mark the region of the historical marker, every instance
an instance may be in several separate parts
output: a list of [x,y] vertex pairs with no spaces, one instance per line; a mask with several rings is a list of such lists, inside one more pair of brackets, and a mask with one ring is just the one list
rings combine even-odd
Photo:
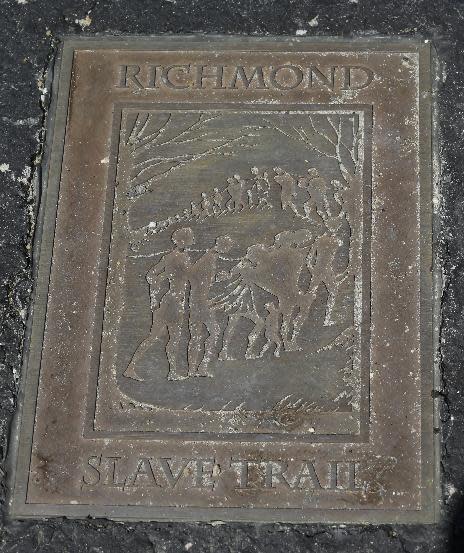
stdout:
[[36,259],[37,278],[12,483],[11,512],[14,517],[65,516],[105,516],[119,519],[374,522],[435,520],[437,454],[434,433],[434,291],[432,265],[431,90],[429,45],[410,41],[343,41],[327,40],[165,37],[159,38],[65,42],[55,83],[55,106]]

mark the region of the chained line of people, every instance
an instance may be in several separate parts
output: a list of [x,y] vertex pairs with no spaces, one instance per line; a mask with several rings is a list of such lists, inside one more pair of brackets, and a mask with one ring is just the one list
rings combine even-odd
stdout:
[[[283,210],[291,212],[297,218],[319,224],[323,224],[323,215],[329,208],[327,201],[327,193],[329,186],[326,180],[321,176],[316,168],[309,168],[304,176],[294,175],[280,167],[274,167],[271,171],[254,167],[250,167],[251,178],[243,178],[239,173],[227,178],[227,186],[221,189],[215,186],[211,192],[201,192],[199,202],[191,202],[188,208],[184,208],[182,212],[158,221],[153,221],[148,224],[146,230],[151,234],[157,234],[177,225],[193,221],[202,222],[209,218],[237,214],[245,210],[268,210],[274,207],[272,188],[275,184],[278,188],[276,196],[280,197],[276,206]],[[307,194],[304,202],[298,201],[298,190]],[[331,181],[336,185],[340,185],[339,181]]]
[[[310,220],[312,224],[298,230],[286,230],[275,235],[273,244],[252,244],[238,257],[230,257],[230,251],[241,248],[229,235],[218,236],[213,246],[205,250],[194,249],[195,237],[191,227],[178,228],[172,234],[173,250],[159,253],[160,259],[147,273],[146,278],[149,288],[152,322],[150,332],[137,348],[124,374],[128,378],[140,380],[137,369],[143,357],[157,341],[166,341],[165,349],[169,367],[167,379],[176,380],[197,376],[212,376],[210,367],[214,358],[225,361],[233,359],[233,343],[243,320],[254,326],[247,336],[245,359],[261,358],[269,349],[277,358],[281,353],[301,350],[298,339],[320,288],[326,292],[324,325],[334,325],[334,308],[340,287],[348,278],[355,279],[350,244],[354,214],[353,195],[338,181],[331,181],[331,188],[315,169],[309,169],[305,177],[296,177],[279,168],[274,168],[274,180],[279,184],[282,209],[291,211],[295,218]],[[240,186],[241,193],[231,197],[224,209],[241,211],[244,186],[240,175],[235,175],[233,186]],[[187,367],[182,368],[179,362],[185,323],[189,331],[187,350]],[[336,259],[343,248],[348,248],[348,257],[344,266],[337,269]],[[295,200],[297,186],[307,191],[307,198],[301,207]],[[252,173],[270,186],[267,172],[260,173],[252,167]],[[209,205],[203,198],[203,210],[214,212],[214,202]],[[302,278],[309,283],[306,290],[301,288],[300,282]],[[262,291],[273,299],[261,302]],[[259,337],[264,337],[264,345],[258,349],[257,344]],[[226,315],[226,323],[221,325],[220,312]],[[193,252],[202,254],[198,260],[193,261]],[[205,339],[203,329],[208,333]]]

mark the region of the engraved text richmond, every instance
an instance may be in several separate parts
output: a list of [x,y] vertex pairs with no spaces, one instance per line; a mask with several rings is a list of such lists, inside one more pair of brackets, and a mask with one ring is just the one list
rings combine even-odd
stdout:
[[216,65],[176,64],[166,66],[146,64],[144,65],[121,65],[119,69],[117,88],[149,89],[166,88],[176,90],[211,88],[216,89],[266,89],[289,90],[305,88],[322,88],[328,90],[356,90],[368,87],[374,79],[374,72],[366,66],[334,66],[324,67],[316,65],[301,66],[288,64],[277,66],[238,66]]

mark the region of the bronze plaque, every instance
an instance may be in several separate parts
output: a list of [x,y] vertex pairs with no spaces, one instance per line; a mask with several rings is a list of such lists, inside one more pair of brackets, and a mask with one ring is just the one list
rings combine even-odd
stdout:
[[434,433],[434,287],[432,250],[431,89],[429,44],[410,41],[351,41],[269,38],[162,37],[141,39],[66,40],[55,80],[55,108],[36,260],[38,269],[24,382],[24,396],[14,453],[11,507],[13,517],[54,516],[103,516],[122,519],[371,522],[435,520],[437,451]]

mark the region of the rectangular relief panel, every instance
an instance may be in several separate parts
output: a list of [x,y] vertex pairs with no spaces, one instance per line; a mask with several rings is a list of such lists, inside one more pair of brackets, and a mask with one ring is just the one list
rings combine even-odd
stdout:
[[54,118],[36,259],[38,270],[24,386],[25,398],[17,425],[11,500],[11,516],[104,516],[118,519],[373,522],[435,520],[437,449],[434,436],[434,301],[432,263],[431,97],[430,46],[416,41],[350,41],[268,38],[162,37],[130,39],[66,40],[55,79]]

